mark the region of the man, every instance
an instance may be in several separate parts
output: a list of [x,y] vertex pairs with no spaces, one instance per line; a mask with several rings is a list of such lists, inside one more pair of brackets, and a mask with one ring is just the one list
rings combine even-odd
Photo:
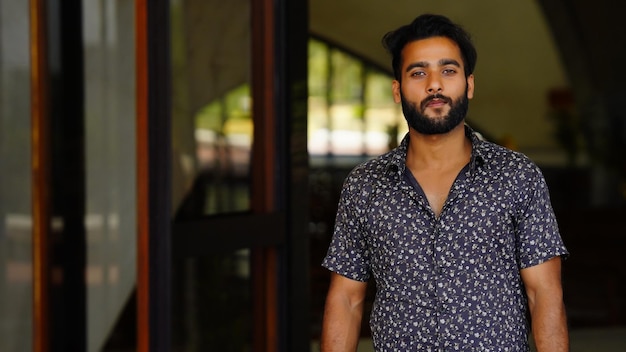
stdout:
[[409,24],[386,34],[382,41],[391,55],[395,79],[392,84],[394,100],[401,105],[410,130],[399,146],[388,153],[355,167],[344,182],[332,241],[322,265],[332,272],[325,308],[322,335],[322,351],[355,351],[358,343],[367,282],[372,274],[376,284],[376,296],[370,320],[375,351],[529,351],[529,324],[538,351],[568,351],[568,336],[561,284],[561,259],[567,252],[560,237],[544,179],[538,167],[523,155],[479,139],[464,121],[475,88],[473,72],[477,55],[468,33],[445,17],[436,15],[421,15]]

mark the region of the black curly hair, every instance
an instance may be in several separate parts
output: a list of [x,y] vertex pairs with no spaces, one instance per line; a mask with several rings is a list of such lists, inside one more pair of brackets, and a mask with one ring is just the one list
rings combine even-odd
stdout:
[[388,32],[383,36],[382,41],[384,47],[392,55],[392,65],[395,78],[399,81],[401,77],[400,72],[402,64],[402,49],[409,43],[417,40],[435,37],[447,37],[456,43],[459,47],[464,64],[464,72],[466,77],[472,74],[474,70],[477,58],[477,53],[470,36],[462,27],[454,23],[445,16],[432,14],[423,14],[414,19],[410,24],[404,25],[393,31]]

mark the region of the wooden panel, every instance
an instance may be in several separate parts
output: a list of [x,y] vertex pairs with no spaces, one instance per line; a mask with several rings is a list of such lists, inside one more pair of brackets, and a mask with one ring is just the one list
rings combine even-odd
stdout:
[[43,352],[48,350],[49,342],[49,291],[47,274],[49,245],[48,241],[50,217],[49,190],[48,177],[50,172],[48,146],[48,108],[46,56],[45,15],[43,0],[30,0],[30,50],[31,72],[31,112],[32,134],[31,138],[32,148],[32,191],[33,281],[33,352]]
[[146,352],[150,350],[150,279],[149,262],[150,258],[149,243],[149,214],[148,210],[149,200],[149,170],[148,111],[148,43],[147,0],[136,0],[135,16],[136,56],[136,114],[137,124],[136,128],[137,134],[137,219],[137,351]]
[[137,146],[137,211],[138,235],[137,256],[137,307],[138,321],[137,330],[139,351],[170,351],[171,347],[170,311],[171,249],[171,136],[170,49],[169,8],[170,4],[168,0],[141,0],[136,2],[136,66]]
[[[254,133],[252,171],[253,178],[251,207],[254,213],[266,214],[275,210],[276,206],[276,150],[276,135],[275,81],[274,11],[274,2],[270,0],[251,0],[251,23],[252,90]],[[253,345],[255,351],[277,351],[279,346],[278,291],[278,255],[276,246],[252,250],[252,277],[254,297],[254,322]],[[277,226],[284,226],[284,222]]]

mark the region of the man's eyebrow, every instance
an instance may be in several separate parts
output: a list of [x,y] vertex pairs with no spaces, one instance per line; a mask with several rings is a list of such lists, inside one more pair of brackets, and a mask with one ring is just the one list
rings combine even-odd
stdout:
[[420,62],[415,62],[408,65],[406,69],[406,73],[407,72],[415,68],[425,68],[431,65],[427,62],[423,61],[418,61]]
[[461,67],[460,63],[457,60],[453,59],[446,58],[439,60],[438,64],[441,66],[452,65],[459,67]]
[[[406,67],[406,73],[415,68],[426,68],[430,66],[429,62],[423,61],[419,61],[410,64]],[[452,65],[460,68],[461,66],[460,64],[457,60],[449,58],[443,58],[438,61],[438,65],[441,66]]]

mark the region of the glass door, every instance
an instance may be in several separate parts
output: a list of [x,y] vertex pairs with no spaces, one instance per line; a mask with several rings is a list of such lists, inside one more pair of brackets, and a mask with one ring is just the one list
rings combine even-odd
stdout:
[[[200,351],[218,348],[235,351],[252,350],[252,304],[251,248],[235,240],[230,247],[225,245],[225,238],[238,236],[236,224],[243,233],[255,231],[245,225],[251,212],[251,164],[254,122],[252,114],[250,42],[251,5],[249,0],[232,1],[171,1],[172,103],[172,181],[173,233],[172,322],[174,350]],[[224,232],[215,224],[220,221]]]
[[[306,222],[291,223],[307,210],[303,205],[294,208],[290,193],[295,182],[306,182],[306,169],[294,177],[295,166],[306,168],[306,140],[304,123],[291,125],[306,117],[306,108],[288,117],[284,108],[289,107],[281,87],[288,79],[278,66],[280,51],[286,42],[278,40],[286,5],[281,2],[262,0],[235,0],[226,2],[214,0],[171,0],[172,170],[172,336],[173,350],[196,351],[216,350],[233,351],[268,351],[291,350],[292,340],[306,334],[309,322],[305,317],[294,327],[291,305],[307,296],[292,298],[293,286],[309,280],[303,273],[308,257],[297,254],[299,264],[293,265],[294,249],[304,251]],[[306,87],[306,32],[300,32],[303,51],[300,70]],[[291,147],[296,132],[304,138],[296,141],[300,147]],[[306,103],[306,88],[297,97]],[[289,280],[291,274],[300,276],[296,282]],[[293,163],[293,156],[300,154],[299,161]],[[298,236],[295,245],[289,238]],[[301,330],[306,332],[289,334]]]
[[33,242],[31,234],[33,230],[32,194],[31,187],[33,180],[31,168],[31,86],[29,42],[29,2],[14,0],[0,0],[0,169],[3,170],[0,179],[0,351],[25,351],[33,349],[33,312],[32,303],[34,289],[33,276]]

